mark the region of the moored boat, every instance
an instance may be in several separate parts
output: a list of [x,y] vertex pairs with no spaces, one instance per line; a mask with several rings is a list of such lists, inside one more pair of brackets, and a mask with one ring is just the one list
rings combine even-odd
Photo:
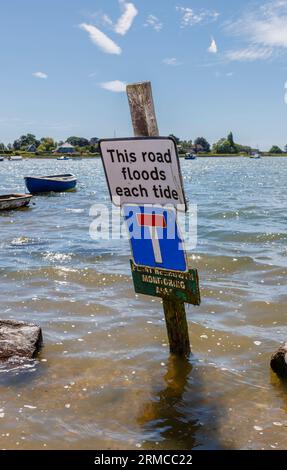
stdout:
[[4,157],[2,156],[0,156],[0,162],[3,162],[4,161]]
[[0,198],[0,211],[16,209],[27,206],[30,202],[32,195],[30,194],[8,194],[6,195],[1,195]]
[[16,155],[15,156],[11,156],[7,158],[11,161],[19,161],[23,160],[23,157],[19,155],[20,156]]
[[256,159],[260,159],[261,157],[262,156],[258,153],[255,153],[251,154],[249,158]]
[[62,192],[74,189],[77,183],[77,179],[74,175],[70,174],[65,174],[61,175],[42,176],[36,177],[25,177],[25,183],[28,190],[31,194],[53,192]]
[[185,155],[185,159],[188,160],[194,160],[198,157],[196,155],[191,153],[188,153]]
[[60,156],[62,157],[58,157],[57,160],[62,161],[70,160],[70,158],[66,156]]

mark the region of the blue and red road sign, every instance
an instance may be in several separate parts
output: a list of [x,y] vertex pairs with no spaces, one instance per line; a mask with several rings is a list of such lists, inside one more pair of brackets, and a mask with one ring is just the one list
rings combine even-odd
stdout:
[[147,266],[156,268],[186,272],[188,270],[183,242],[176,219],[176,213],[175,209],[151,206],[124,205],[123,210],[124,217],[127,224],[134,261],[136,265]]

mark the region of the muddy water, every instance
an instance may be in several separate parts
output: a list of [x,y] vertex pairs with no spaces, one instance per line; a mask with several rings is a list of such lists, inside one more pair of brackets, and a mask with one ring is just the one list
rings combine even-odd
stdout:
[[134,295],[129,268],[129,247],[127,241],[93,241],[89,236],[89,210],[92,203],[109,201],[100,161],[91,160],[70,162],[34,161],[0,163],[1,193],[23,191],[22,175],[27,174],[74,172],[80,179],[77,193],[37,197],[30,209],[0,215],[0,295],[1,317],[33,321],[41,325],[44,333],[45,345],[38,360],[19,365],[11,363],[0,368],[0,448],[5,449],[230,449],[283,449],[287,447],[287,390],[269,370],[270,355],[287,337],[286,233],[287,179],[287,158],[254,160],[236,158],[232,159],[205,159],[182,163],[186,191],[190,201],[198,204],[198,246],[189,255],[190,265],[199,269],[203,302],[200,307],[188,307],[188,321],[193,354],[189,362],[169,357],[161,300]]

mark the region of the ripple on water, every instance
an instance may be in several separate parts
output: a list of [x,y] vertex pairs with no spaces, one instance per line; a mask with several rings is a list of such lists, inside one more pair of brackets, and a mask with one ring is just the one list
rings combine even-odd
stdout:
[[[286,317],[286,230],[285,223],[287,159],[253,161],[237,158],[231,159],[205,159],[182,163],[186,193],[190,201],[198,206],[198,247],[189,253],[189,265],[199,269],[202,297],[201,307],[186,306],[193,355],[189,361],[169,357],[161,300],[134,294],[129,265],[129,243],[124,240],[91,240],[89,236],[90,208],[93,203],[110,201],[100,160],[69,161],[69,171],[79,176],[79,190],[75,193],[37,197],[29,210],[1,215],[0,268],[1,281],[0,300],[3,317],[34,321],[43,327],[45,345],[37,360],[0,365],[0,446],[7,449],[64,448],[76,449],[125,448],[164,449],[219,448],[286,448],[286,389],[269,370],[270,355],[287,336]],[[23,174],[61,173],[66,163],[35,159],[14,165],[5,162],[0,167],[0,182],[4,192],[23,192]]]

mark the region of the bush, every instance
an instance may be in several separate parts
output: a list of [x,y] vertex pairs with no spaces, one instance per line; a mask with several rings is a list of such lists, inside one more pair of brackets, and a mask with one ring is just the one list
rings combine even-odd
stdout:
[[283,152],[280,147],[279,147],[275,145],[276,146],[272,146],[269,152],[273,154],[279,154],[283,153]]

